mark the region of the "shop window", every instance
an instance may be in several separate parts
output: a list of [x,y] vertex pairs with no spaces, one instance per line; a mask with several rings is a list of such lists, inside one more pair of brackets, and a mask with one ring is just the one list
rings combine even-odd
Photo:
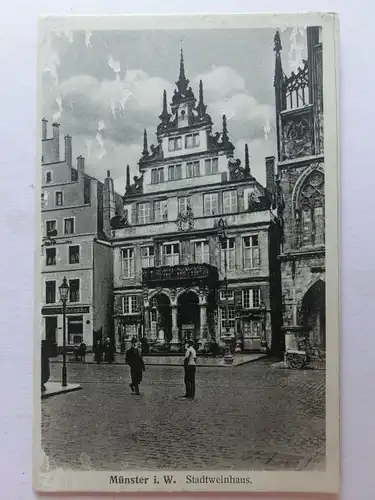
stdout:
[[67,318],[68,328],[68,343],[76,345],[81,343],[83,340],[83,316],[73,316]]

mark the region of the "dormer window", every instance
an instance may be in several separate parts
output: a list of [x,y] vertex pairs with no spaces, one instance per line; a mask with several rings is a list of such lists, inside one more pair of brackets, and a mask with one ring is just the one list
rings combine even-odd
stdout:
[[172,151],[181,150],[182,148],[182,137],[181,136],[177,137],[169,138],[168,143],[168,151]]
[[192,148],[199,147],[200,143],[200,138],[199,133],[194,133],[196,134],[190,134],[185,136],[185,148],[187,149]]

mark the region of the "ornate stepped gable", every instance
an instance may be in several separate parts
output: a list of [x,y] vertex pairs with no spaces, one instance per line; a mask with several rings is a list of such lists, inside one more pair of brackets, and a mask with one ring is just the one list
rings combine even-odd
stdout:
[[[226,153],[228,157],[229,181],[249,180],[254,182],[254,189],[248,201],[248,211],[266,210],[270,207],[272,202],[270,195],[264,187],[259,184],[251,174],[248,145],[245,145],[245,165],[241,166],[241,160],[233,158],[234,146],[229,138],[226,115],[222,116],[222,131],[212,134],[212,118],[207,112],[207,107],[204,102],[203,81],[199,81],[199,97],[197,101],[185,73],[183,50],[181,49],[179,78],[176,82],[176,86],[170,106],[171,114],[168,109],[166,89],[163,91],[162,110],[159,116],[160,123],[157,127],[157,136],[158,144],[148,146],[147,130],[144,130],[142,155],[138,163],[141,176],[134,176],[133,183],[130,182],[130,169],[127,165],[125,197],[131,197],[143,193],[143,173],[145,168],[152,163],[164,160],[162,145],[162,137],[172,132],[186,128],[199,129],[200,125],[206,125],[207,135],[207,150],[215,152],[221,151]],[[176,222],[180,230],[192,229],[194,225],[194,218],[191,212],[184,214],[180,214]],[[181,105],[185,105],[188,114],[186,127],[178,127],[178,114]],[[124,224],[128,226],[128,221],[123,219],[120,224]]]
[[[160,122],[157,128],[157,145],[152,145],[148,149],[147,136],[147,131],[144,132],[144,144],[142,154],[139,162],[139,166],[141,173],[149,162],[161,161],[164,159],[162,147],[162,137],[173,131],[182,130],[185,128],[198,128],[202,125],[208,126],[208,150],[233,152],[235,148],[229,139],[227,128],[225,114],[223,117],[223,128],[221,133],[219,132],[212,134],[212,121],[211,117],[207,112],[207,107],[204,102],[203,82],[200,79],[199,86],[199,91],[198,104],[191,86],[189,85],[190,81],[186,77],[184,63],[183,51],[181,48],[180,67],[179,77],[176,83],[176,87],[170,104],[171,114],[168,109],[166,89],[163,91],[162,106],[162,111],[159,116]],[[187,111],[183,110],[183,117],[187,113],[186,127],[178,127],[178,112],[181,105],[185,106]]]

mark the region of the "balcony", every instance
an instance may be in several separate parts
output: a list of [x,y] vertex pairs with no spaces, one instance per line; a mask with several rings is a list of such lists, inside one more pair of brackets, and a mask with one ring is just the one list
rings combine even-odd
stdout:
[[204,263],[202,264],[195,264],[142,268],[142,283],[150,287],[163,286],[175,284],[185,284],[187,285],[202,284],[211,288],[217,286],[219,279],[217,267]]

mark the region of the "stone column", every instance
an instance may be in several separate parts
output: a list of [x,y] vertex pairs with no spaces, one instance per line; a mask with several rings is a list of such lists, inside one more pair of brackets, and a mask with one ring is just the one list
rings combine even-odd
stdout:
[[297,326],[297,306],[295,289],[293,286],[292,297],[292,324],[293,326]]
[[171,343],[171,351],[178,352],[180,347],[179,334],[177,322],[177,304],[173,304],[171,309],[172,313],[172,339],[170,345]]
[[203,340],[207,338],[207,304],[200,304],[200,340]]

